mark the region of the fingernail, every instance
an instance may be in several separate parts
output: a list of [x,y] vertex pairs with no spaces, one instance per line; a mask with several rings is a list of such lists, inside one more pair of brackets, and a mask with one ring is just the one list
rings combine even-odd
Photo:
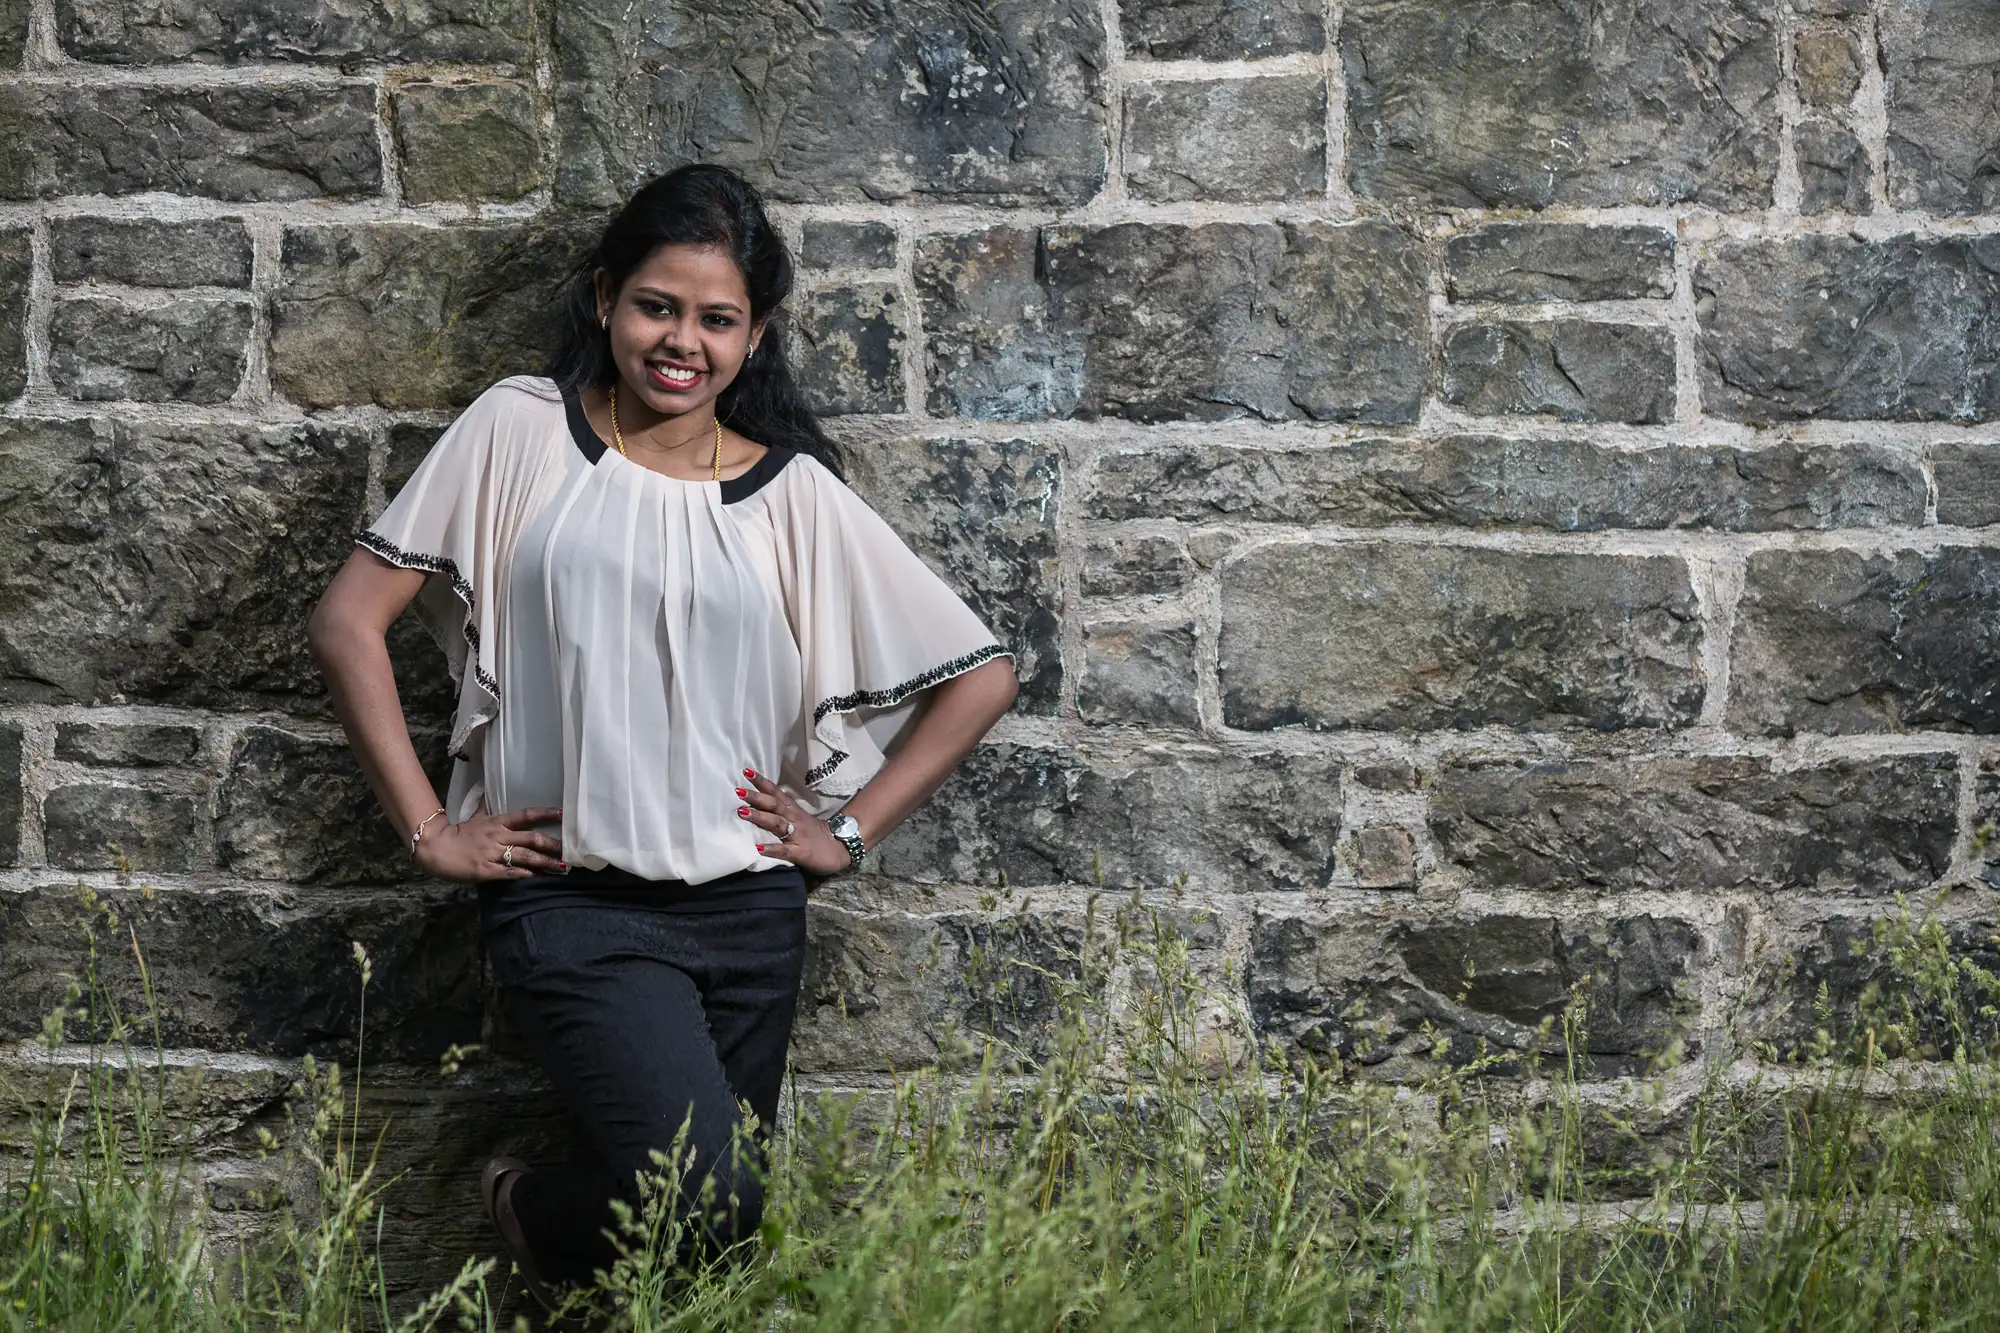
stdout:
[[755,774],[751,768],[746,767],[743,771],[744,776],[754,778]]
[[764,852],[765,848],[765,844],[756,844],[755,849],[760,853]]
[[748,796],[745,788],[738,787],[733,790],[739,798]]
[[740,817],[747,817],[749,813],[748,807],[739,807],[737,812]]
[[558,868],[566,871],[568,868],[566,862],[557,861]]

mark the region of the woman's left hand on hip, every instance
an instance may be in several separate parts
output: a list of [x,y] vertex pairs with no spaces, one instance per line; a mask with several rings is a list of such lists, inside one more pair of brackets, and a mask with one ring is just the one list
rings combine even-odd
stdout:
[[763,839],[759,849],[764,856],[787,861],[812,874],[831,875],[848,869],[851,859],[846,846],[833,836],[821,821],[811,816],[770,779],[747,768],[742,772],[750,787],[737,786],[735,791],[744,804],[739,807],[739,816],[757,827]]

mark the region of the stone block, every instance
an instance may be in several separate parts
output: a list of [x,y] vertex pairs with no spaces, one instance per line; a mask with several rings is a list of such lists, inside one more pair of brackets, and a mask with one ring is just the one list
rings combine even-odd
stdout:
[[1235,201],[1273,200],[1323,192],[1326,178],[1326,82],[1316,75],[1288,75],[1264,78],[1140,83],[1127,90],[1125,110],[1125,171],[1129,190],[1135,198],[1172,202],[1206,200]]
[[1750,756],[1645,757],[1569,762],[1471,761],[1446,765],[1433,788],[1431,826],[1441,857],[1482,887],[1532,890],[1825,892],[1857,890],[1883,894],[1924,888],[1949,870],[1957,822],[1958,780],[1953,755],[1903,754],[1864,758],[1822,760],[1797,768]]
[[801,263],[812,268],[851,267],[873,269],[894,267],[897,240],[894,228],[885,223],[809,220],[804,223],[801,250]]
[[[383,813],[345,740],[319,739],[265,726],[253,726],[237,737],[217,793],[216,852],[219,867],[238,877],[326,885],[385,885],[424,879],[424,875]],[[419,753],[425,755],[433,786],[442,791],[449,781],[449,760],[440,736],[417,736]]]
[[1078,684],[1077,713],[1089,725],[1122,723],[1158,727],[1200,728],[1196,658],[1197,629],[1189,618],[1179,615],[1156,620],[1121,617],[1095,617],[1084,625],[1084,669]]
[[399,409],[459,408],[500,378],[540,364],[559,283],[596,240],[589,221],[565,219],[438,228],[392,223],[292,227],[284,233],[279,280],[272,307],[272,375],[278,390],[304,408],[366,403]]
[[1991,92],[2000,70],[2000,12],[1978,0],[1911,0],[1881,8],[1877,22],[1887,116],[1887,187],[1890,200],[1896,207],[1948,215],[1987,213],[2000,204],[2000,109]]
[[1693,922],[1667,915],[1460,915],[1419,921],[1372,913],[1323,921],[1291,915],[1260,915],[1253,929],[1248,985],[1251,1014],[1261,1036],[1309,1054],[1337,1053],[1391,1078],[1414,1075],[1435,1060],[1465,1064],[1481,1052],[1520,1057],[1515,1069],[1563,1060],[1564,1012],[1576,996],[1588,1014],[1578,1058],[1586,1070],[1601,1075],[1637,1072],[1678,1036],[1690,1035],[1700,1002],[1694,974],[1707,959],[1709,945]]
[[1679,557],[1541,553],[1369,542],[1332,544],[1285,542],[1259,546],[1222,567],[1219,672],[1225,725],[1259,730],[1291,725],[1311,728],[1436,729],[1505,726],[1532,729],[1578,727],[1601,731],[1691,725],[1705,693],[1698,662],[1702,635],[1686,565]]
[[2000,523],[2000,447],[1990,443],[1944,442],[1932,448],[1932,469],[1937,491],[1937,519],[1940,524],[1977,527]]
[[1310,0],[1125,0],[1119,18],[1128,55],[1158,59],[1228,60],[1322,51],[1325,41],[1322,5]]
[[1493,224],[1452,237],[1444,248],[1447,289],[1452,300],[1522,302],[1668,298],[1673,290],[1674,237],[1659,227],[1514,222]]
[[1748,559],[1731,652],[1730,726],[1766,734],[1899,732],[1925,729],[1990,734],[2000,730],[2000,689],[1991,670],[2000,642],[2000,551],[1971,547],[1945,547],[1934,550],[1869,554],[1848,550],[1755,552]]
[[10,399],[19,395],[27,386],[27,310],[32,271],[30,232],[24,228],[0,228],[0,398]]
[[150,218],[110,218],[81,216],[51,219],[51,273],[57,282],[107,282],[149,287],[219,286],[247,289],[251,279],[253,248],[246,226],[239,219],[221,218],[174,222]]
[[534,21],[531,0],[418,0],[414,3],[358,5],[331,0],[56,0],[56,33],[65,52],[76,59],[113,64],[295,62],[526,62],[532,58]]
[[1060,568],[1057,545],[1057,506],[1062,464],[1058,448],[1031,440],[907,437],[875,441],[851,454],[854,486],[912,548],[931,565],[1015,654],[1013,666],[1021,682],[1016,711],[1053,715],[1062,686],[1059,642]]
[[1773,241],[1718,241],[1700,258],[1693,276],[1705,410],[1732,420],[1755,422],[1810,418],[1974,421],[2000,413],[2000,237],[1982,236],[1862,240],[1848,235],[1820,235]]
[[201,735],[197,726],[173,723],[130,723],[88,722],[59,724],[53,753],[57,759],[97,766],[144,768],[181,766],[193,763],[199,750]]
[[362,501],[369,439],[357,428],[318,424],[178,427],[101,419],[19,419],[0,424],[0,702],[108,703],[113,695],[194,706],[319,708],[324,686],[306,650],[303,626],[311,608],[349,550]]
[[451,82],[425,80],[402,84],[394,94],[394,130],[405,202],[419,204],[443,201],[512,201],[541,185],[538,111],[533,87],[518,80]]
[[[2000,763],[1991,757],[1981,757],[1975,780],[1975,809],[1973,817],[1973,846],[1979,861],[1979,880],[1989,887],[2000,888]],[[0,745],[4,745],[4,737],[0,737]]]
[[1441,6],[1425,0],[1371,0],[1343,8],[1340,41],[1348,91],[1350,176],[1359,198],[1447,207],[1530,208],[1698,203],[1727,211],[1768,206],[1778,166],[1780,59],[1778,14],[1768,0],[1701,0],[1665,7],[1624,0],[1586,10],[1569,0],[1482,0]]
[[1652,425],[1672,419],[1674,408],[1674,353],[1672,332],[1664,327],[1619,325],[1571,318],[1537,322],[1470,323],[1456,326],[1446,335],[1442,352],[1442,389],[1445,400],[1470,412],[1487,415],[1545,415],[1573,421],[1614,421]]
[[1431,522],[1470,527],[1522,527],[1564,531],[1701,528],[1753,531],[1918,525],[1924,517],[1926,484],[1918,463],[1908,454],[1880,445],[1673,446],[1633,450],[1575,441],[1461,435],[1435,440],[1363,441],[1331,448],[1270,449],[1191,444],[1101,455],[1083,496],[1086,516],[1107,519],[1163,518],[1196,523],[1231,520],[1363,526]]
[[933,799],[880,845],[879,871],[890,878],[930,882],[1013,885],[1092,884],[1101,870],[1106,887],[1167,887],[1183,874],[1197,890],[1244,892],[1320,888],[1330,880],[1342,819],[1341,777],[1338,762],[1310,755],[1223,750],[1197,745],[1158,745],[1121,758],[999,742],[976,748]]
[[0,84],[0,199],[33,199],[69,194],[120,195],[156,191],[226,200],[264,202],[373,195],[381,189],[382,167],[376,137],[372,84],[268,87],[235,82],[216,85]]
[[19,864],[22,826],[24,812],[23,791],[24,730],[18,722],[0,721],[0,866],[10,867]]
[[236,393],[247,358],[255,307],[246,299],[179,296],[163,302],[137,302],[118,297],[90,296],[58,300],[50,325],[50,374],[60,392],[80,400],[209,403],[225,402]]
[[882,202],[929,196],[974,203],[1047,207],[1082,203],[1098,192],[1106,172],[1103,20],[1095,0],[994,0],[973,10],[946,0],[837,0],[804,8],[784,0],[690,0],[686,3],[581,0],[556,10],[554,62],[557,96],[557,192],[566,202],[611,205],[643,179],[685,161],[717,162],[739,169],[771,199],[790,202]]
[[791,347],[800,383],[815,411],[823,414],[900,413],[905,405],[902,363],[903,334],[899,324],[900,295],[893,281],[814,289],[796,306]]
[[0,69],[20,69],[29,33],[30,16],[33,8],[31,0],[0,0]]
[[[468,887],[294,895],[277,891],[136,887],[95,893],[87,901],[74,883],[0,890],[0,1036],[22,1038],[39,1034],[41,1018],[62,1002],[65,975],[86,976],[89,929],[97,931],[96,977],[127,1017],[146,1013],[145,996],[126,932],[135,933],[151,978],[162,1045],[290,1056],[311,1052],[353,1063],[363,990],[351,948],[360,942],[370,954],[373,976],[366,1003],[366,1049],[371,1060],[435,1062],[448,1046],[480,1041],[484,1000],[476,898]],[[99,1006],[68,1030],[73,1041],[106,1031],[110,1014]],[[118,914],[115,929],[103,918],[106,907]]]
[[1862,216],[1873,211],[1870,190],[1872,172],[1865,149],[1856,137],[1843,126],[1821,117],[1806,117],[1795,128],[1795,151],[1801,183],[1800,211],[1808,216],[1836,210]]
[[920,243],[916,277],[923,304],[930,411],[993,419],[1123,417],[1143,421],[1261,418],[1414,422],[1424,385],[1425,263],[1416,242],[1392,225],[1368,222],[1349,225],[1258,224],[1066,226],[929,237]]
[[1400,888],[1412,886],[1416,880],[1414,839],[1406,829],[1393,826],[1359,828],[1343,848],[1342,859],[1359,888]]
[[1084,596],[1110,597],[1164,595],[1180,592],[1192,576],[1192,563],[1188,555],[1173,538],[1144,534],[1132,536],[1109,536],[1092,539],[1086,549],[1080,576],[1080,589]]
[[61,785],[47,792],[42,809],[45,847],[50,864],[71,870],[133,869],[180,873],[196,868],[197,807],[189,795],[118,784],[89,782]]
[[1815,23],[1800,29],[1794,40],[1794,70],[1800,98],[1806,105],[1824,107],[1845,107],[1851,100],[1861,84],[1860,50],[1854,36],[1847,28],[1837,24]]
[[1407,761],[1391,759],[1362,764],[1353,771],[1353,781],[1367,790],[1389,793],[1412,793],[1418,791],[1418,777],[1415,767]]

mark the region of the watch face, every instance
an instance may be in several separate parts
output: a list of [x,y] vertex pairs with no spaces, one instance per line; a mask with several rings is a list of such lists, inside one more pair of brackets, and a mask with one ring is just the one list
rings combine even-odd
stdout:
[[854,817],[844,814],[840,814],[833,817],[828,824],[829,829],[837,838],[858,834],[858,824]]

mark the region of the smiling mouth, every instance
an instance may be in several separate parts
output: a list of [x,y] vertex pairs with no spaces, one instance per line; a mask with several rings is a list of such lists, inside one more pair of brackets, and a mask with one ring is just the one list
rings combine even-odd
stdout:
[[646,362],[648,377],[654,387],[672,393],[686,392],[701,383],[707,372],[693,368],[658,362]]

